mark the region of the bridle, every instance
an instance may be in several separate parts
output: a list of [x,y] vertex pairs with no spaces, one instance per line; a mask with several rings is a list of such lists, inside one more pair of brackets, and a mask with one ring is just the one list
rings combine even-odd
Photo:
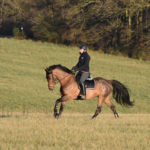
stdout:
[[55,85],[57,81],[56,75],[55,77],[52,72],[46,72],[46,76],[48,80],[50,78],[48,77],[51,73],[52,76],[53,82]]
[[69,76],[70,75],[67,75],[64,77],[58,80],[56,77],[56,75],[51,72],[47,72],[47,75],[52,74],[53,82],[56,86],[57,82],[58,84],[60,80],[61,81],[65,79],[65,78]]

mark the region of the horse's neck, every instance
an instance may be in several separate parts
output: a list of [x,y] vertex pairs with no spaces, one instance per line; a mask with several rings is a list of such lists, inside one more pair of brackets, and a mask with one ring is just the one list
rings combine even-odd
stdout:
[[68,80],[67,79],[71,74],[68,73],[60,70],[55,70],[54,73],[56,77],[62,85],[64,82],[64,81]]

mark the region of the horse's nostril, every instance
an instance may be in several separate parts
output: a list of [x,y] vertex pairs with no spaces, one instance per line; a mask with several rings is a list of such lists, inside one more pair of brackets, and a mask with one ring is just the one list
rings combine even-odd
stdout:
[[49,90],[53,90],[53,87],[49,87],[48,86]]

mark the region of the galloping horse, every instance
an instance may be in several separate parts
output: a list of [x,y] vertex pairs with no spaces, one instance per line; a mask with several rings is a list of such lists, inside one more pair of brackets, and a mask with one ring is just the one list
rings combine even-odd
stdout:
[[[53,90],[55,86],[57,79],[61,85],[60,89],[61,95],[62,96],[58,99],[56,101],[54,109],[54,116],[55,118],[59,118],[63,111],[64,106],[66,101],[72,100],[76,100],[80,92],[80,90],[77,83],[75,78],[75,74],[72,71],[65,67],[61,65],[53,65],[45,69],[46,73],[46,78],[48,82],[48,86],[49,90]],[[130,98],[128,90],[123,84],[118,81],[114,80],[107,80],[103,78],[99,77],[95,77],[97,78],[94,78],[95,82],[95,89],[89,90],[91,89],[86,89],[86,99],[91,99],[95,97],[98,97],[98,101],[97,108],[94,115],[91,117],[94,118],[101,112],[101,107],[103,102],[105,102],[106,105],[109,106],[112,111],[113,111],[115,118],[119,116],[115,108],[115,105],[110,101],[110,97],[111,93],[113,93],[113,97],[116,101],[118,103],[122,105],[129,106],[133,106],[133,102],[129,100],[131,99]],[[58,113],[57,108],[57,106],[60,102],[61,104],[59,111]]]

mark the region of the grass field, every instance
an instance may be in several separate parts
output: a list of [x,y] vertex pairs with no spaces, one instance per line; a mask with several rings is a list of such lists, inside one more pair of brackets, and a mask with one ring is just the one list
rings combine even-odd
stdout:
[[[30,40],[19,40],[3,38],[0,38],[0,108],[1,112],[21,111],[23,112],[28,111],[51,112],[56,99],[59,98],[59,84],[56,85],[54,92],[50,92],[47,86],[47,82],[45,78],[45,73],[44,68],[54,64],[61,64],[69,68],[70,68],[77,63],[79,49],[75,47],[65,47],[67,46],[38,42],[34,42]],[[149,78],[150,70],[150,62],[135,60],[127,58],[116,56],[105,55],[98,52],[89,51],[91,58],[91,64],[90,64],[92,76],[95,77],[99,76],[108,79],[115,79],[123,83],[129,88],[132,101],[135,100],[135,107],[131,108],[125,108],[119,105],[113,100],[112,101],[117,107],[118,112],[125,113],[150,113],[149,105],[150,107],[150,76]],[[74,101],[68,102],[65,108],[65,112],[75,112],[90,113],[95,111],[96,107],[97,100],[95,98],[94,100],[78,102]],[[107,113],[111,111],[104,105],[103,111]]]
[[127,108],[116,104],[115,100],[111,99],[115,105],[120,117],[119,119],[115,119],[111,111],[107,106],[103,105],[102,112],[94,121],[89,118],[94,114],[98,100],[95,99],[87,101],[71,101],[66,104],[61,120],[55,120],[52,114],[55,101],[59,96],[59,84],[57,84],[54,91],[50,92],[47,87],[47,83],[45,76],[44,68],[54,64],[61,64],[69,68],[76,64],[78,57],[78,48],[74,47],[68,47],[61,45],[57,45],[48,43],[36,42],[29,40],[20,40],[4,38],[0,38],[0,150],[21,150],[32,150],[63,149],[67,150],[76,149],[95,149],[108,150],[112,149],[119,150],[147,150],[150,146],[149,140],[150,138],[150,88],[150,62],[126,58],[118,56],[105,55],[99,52],[89,51],[91,58],[91,64],[90,64],[92,76],[95,77],[99,76],[108,79],[114,79],[119,81],[126,85],[130,90],[131,99],[135,101],[135,106],[132,108]]
[[121,114],[121,117],[118,119],[113,118],[111,114],[103,114],[94,120],[92,120],[88,117],[92,114],[73,113],[71,114],[65,112],[61,119],[57,120],[53,118],[52,114],[36,113],[31,113],[27,115],[23,115],[19,113],[15,113],[9,118],[0,118],[0,149],[3,150],[65,150],[125,150],[149,150],[150,144],[149,140],[150,138],[150,114]]

